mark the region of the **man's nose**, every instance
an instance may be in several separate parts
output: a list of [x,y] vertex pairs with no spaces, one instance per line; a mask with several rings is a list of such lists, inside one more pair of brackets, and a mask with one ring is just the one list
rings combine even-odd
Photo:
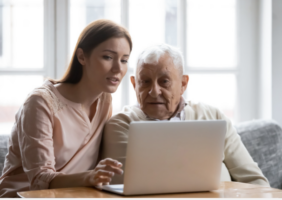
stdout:
[[157,83],[156,83],[154,84],[153,84],[149,92],[150,96],[154,98],[157,98],[161,93],[161,89]]

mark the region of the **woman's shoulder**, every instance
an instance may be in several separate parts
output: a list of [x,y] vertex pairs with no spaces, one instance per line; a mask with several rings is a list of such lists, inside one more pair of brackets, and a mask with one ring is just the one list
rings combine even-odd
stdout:
[[43,105],[45,104],[50,110],[54,114],[61,109],[64,105],[56,95],[53,90],[51,86],[53,84],[49,81],[45,81],[44,84],[39,87],[35,88],[31,93],[29,93],[25,101],[24,106],[31,105],[34,107],[35,106],[41,104],[39,105]]

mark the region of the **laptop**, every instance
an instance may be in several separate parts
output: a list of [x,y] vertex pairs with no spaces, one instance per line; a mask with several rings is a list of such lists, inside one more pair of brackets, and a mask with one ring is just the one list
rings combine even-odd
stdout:
[[215,190],[219,188],[220,179],[226,129],[226,121],[221,120],[209,121],[152,121],[132,122],[129,127],[128,141],[124,174],[124,184],[118,185],[109,185],[97,186],[98,189],[104,190],[122,195],[138,195],[168,193],[195,192]]

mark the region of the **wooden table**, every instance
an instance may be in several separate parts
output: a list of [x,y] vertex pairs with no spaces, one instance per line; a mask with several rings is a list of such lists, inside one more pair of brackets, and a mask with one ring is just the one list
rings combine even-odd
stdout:
[[[282,198],[282,190],[250,184],[234,182],[222,182],[219,189],[214,191],[206,192],[188,193],[166,194],[149,195],[133,196],[128,197],[141,198],[187,198],[222,198],[248,198],[255,197],[255,198],[266,197],[267,198],[278,197]],[[88,187],[77,187],[75,188],[69,188],[53,189],[33,191],[22,192],[18,192],[19,197],[26,198],[122,198],[126,196],[122,196],[98,190],[94,188]]]

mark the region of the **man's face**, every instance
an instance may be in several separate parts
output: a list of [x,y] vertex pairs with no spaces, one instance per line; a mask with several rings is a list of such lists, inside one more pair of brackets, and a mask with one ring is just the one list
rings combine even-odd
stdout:
[[164,119],[169,119],[173,115],[177,108],[181,98],[181,96],[184,92],[187,86],[189,78],[187,75],[180,75],[179,70],[175,66],[172,59],[167,55],[162,55],[157,64],[144,64],[140,65],[137,69],[136,78],[132,76],[131,81],[135,90],[140,107],[143,112],[148,116],[152,118],[163,120]]

